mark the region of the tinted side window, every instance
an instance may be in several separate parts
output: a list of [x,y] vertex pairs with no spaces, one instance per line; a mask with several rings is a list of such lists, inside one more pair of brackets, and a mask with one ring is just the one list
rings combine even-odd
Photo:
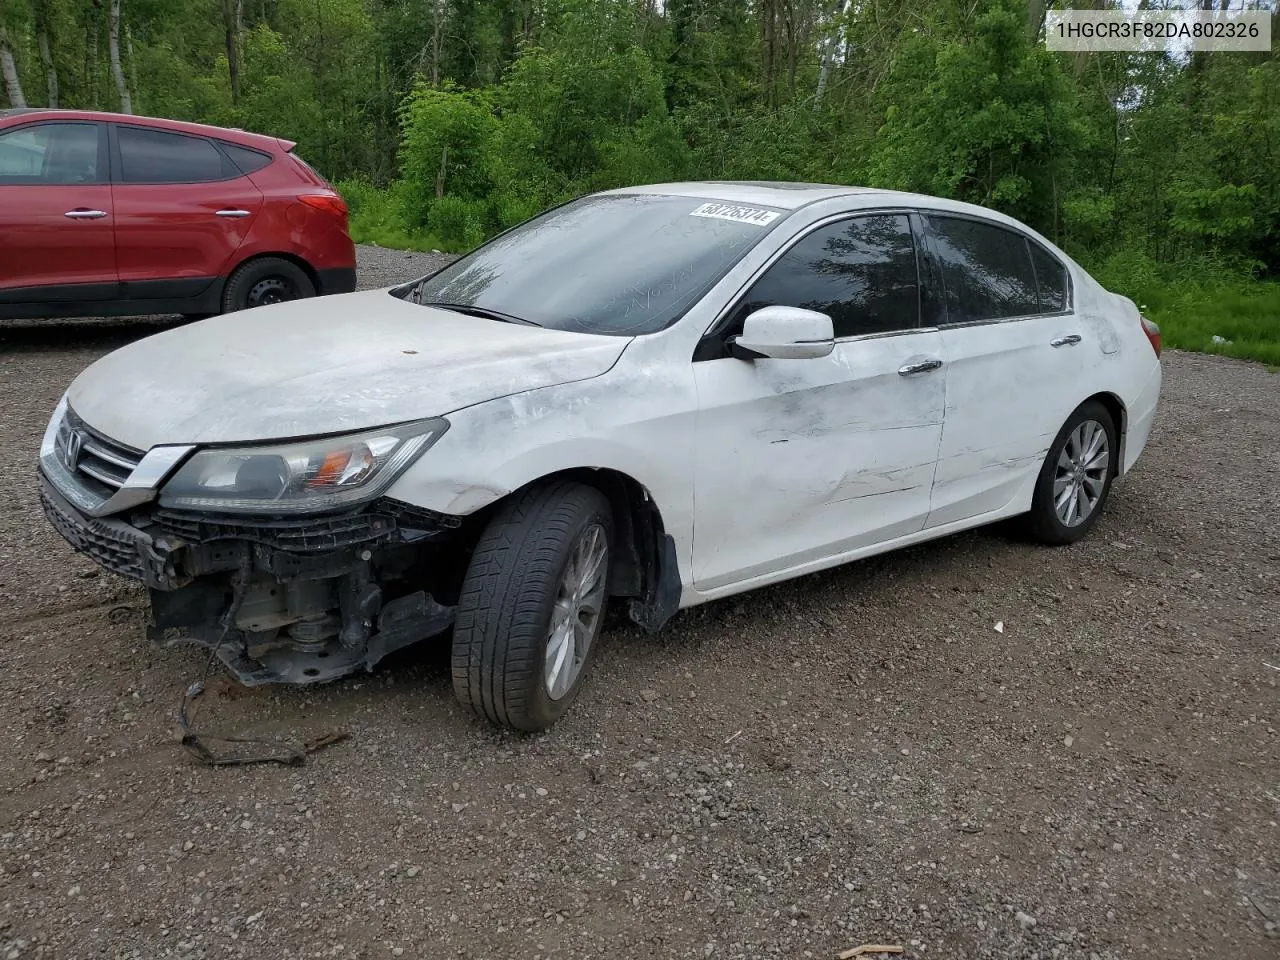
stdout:
[[247,175],[263,168],[272,162],[272,156],[252,149],[225,142],[221,143],[222,148],[231,159],[241,174]]
[[99,168],[99,125],[92,123],[46,123],[20,128],[0,135],[0,183],[56,185],[89,184],[103,182],[102,172]]
[[1065,266],[1058,259],[1032,241],[1029,245],[1038,287],[1040,312],[1053,313],[1066,310],[1068,303],[1068,278]]
[[228,168],[221,154],[212,142],[201,138],[163,131],[122,126],[117,130],[123,182],[136,184],[191,183],[212,181],[238,175]]
[[931,215],[929,219],[941,264],[948,308],[948,322],[953,324],[1039,314],[1035,273],[1032,268],[1027,242],[1023,236],[995,225],[973,220]]
[[892,214],[859,217],[824,226],[800,240],[755,283],[737,310],[730,329],[739,330],[746,315],[765,306],[784,305],[816,310],[831,315],[836,338],[916,328],[919,321],[919,291],[915,249],[907,215]]

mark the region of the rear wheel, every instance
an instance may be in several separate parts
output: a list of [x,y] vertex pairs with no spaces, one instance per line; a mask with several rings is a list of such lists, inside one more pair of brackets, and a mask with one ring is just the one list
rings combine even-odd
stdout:
[[243,264],[232,273],[224,289],[222,303],[224,313],[314,296],[315,286],[305,271],[295,263],[278,257],[262,257]]
[[459,701],[495,724],[532,732],[550,727],[576,698],[595,651],[605,612],[614,522],[607,499],[597,490],[581,484],[564,481],[538,485],[501,507],[479,539],[463,584],[456,613],[452,652],[454,692]]
[[1118,446],[1116,428],[1108,410],[1098,401],[1088,401],[1072,413],[1050,447],[1036,485],[1031,511],[1025,517],[1025,527],[1032,537],[1047,544],[1059,545],[1072,543],[1082,538],[1097,522],[1107,499],[1118,465]]

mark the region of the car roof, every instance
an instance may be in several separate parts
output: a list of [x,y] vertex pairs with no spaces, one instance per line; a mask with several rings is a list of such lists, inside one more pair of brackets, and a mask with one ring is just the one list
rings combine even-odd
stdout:
[[107,112],[53,108],[11,108],[0,111],[0,121],[19,116],[25,121],[51,119],[125,123],[165,130],[215,138],[260,149],[292,149],[295,144],[291,141],[271,136],[234,129],[190,122]]
[[606,192],[612,194],[653,194],[696,197],[729,203],[752,204],[788,209],[795,209],[818,200],[870,191],[866,188],[839,185],[766,181],[693,181],[633,186]]
[[603,192],[612,195],[642,194],[690,197],[735,204],[751,204],[794,210],[825,199],[847,198],[849,209],[884,207],[915,208],[968,215],[1007,225],[1031,234],[1041,241],[1049,242],[1026,225],[994,209],[960,201],[923,194],[860,186],[777,181],[691,181],[633,186]]

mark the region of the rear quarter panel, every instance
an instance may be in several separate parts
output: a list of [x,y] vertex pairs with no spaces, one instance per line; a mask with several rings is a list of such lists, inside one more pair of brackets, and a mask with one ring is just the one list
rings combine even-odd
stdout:
[[273,162],[249,176],[265,198],[264,210],[255,220],[252,231],[241,248],[238,259],[242,262],[251,257],[274,253],[285,253],[301,259],[317,270],[356,267],[355,250],[346,218],[338,218],[301,203],[296,199],[299,194],[332,190],[327,183],[288,154],[276,152]]
[[1120,473],[1125,473],[1133,466],[1146,444],[1154,418],[1162,382],[1162,374],[1160,362],[1142,328],[1138,308],[1129,298],[1107,291],[1084,270],[1072,262],[1077,301],[1077,311],[1087,333],[1098,342],[1098,361],[1090,366],[1088,394],[1111,393],[1119,399],[1125,411],[1124,423],[1119,426],[1121,433]]

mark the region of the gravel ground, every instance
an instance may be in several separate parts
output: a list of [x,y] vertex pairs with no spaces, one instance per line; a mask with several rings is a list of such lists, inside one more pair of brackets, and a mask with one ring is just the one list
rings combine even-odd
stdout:
[[[0,725],[10,731],[0,770],[0,958],[429,957],[828,957],[866,941],[904,945],[907,957],[1135,958],[1280,956],[1280,738],[1276,733],[1280,669],[1280,377],[1255,364],[1170,352],[1162,412],[1144,460],[1115,490],[1106,518],[1085,543],[1056,551],[1025,545],[998,529],[969,533],[685,612],[657,637],[613,628],[588,688],[569,716],[546,736],[500,734],[469,718],[453,701],[444,651],[438,645],[404,656],[372,675],[317,689],[244,689],[219,679],[197,705],[199,728],[304,739],[340,729],[351,735],[299,767],[202,768],[174,742],[174,706],[203,663],[198,652],[148,648],[144,591],[74,555],[44,522],[36,505],[33,460],[46,418],[67,382],[94,357],[172,320],[34,323],[0,328],[0,479],[13,494],[0,507]],[[376,286],[423,272],[431,257],[361,249],[363,282]]]

